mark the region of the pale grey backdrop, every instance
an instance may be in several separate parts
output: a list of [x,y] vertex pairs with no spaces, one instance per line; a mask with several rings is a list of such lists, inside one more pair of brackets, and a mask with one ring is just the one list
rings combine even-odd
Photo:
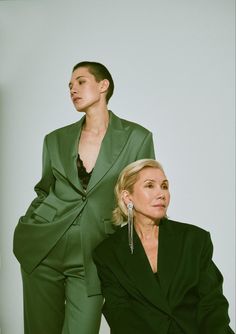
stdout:
[[[170,218],[198,225],[210,231],[215,248],[214,259],[224,276],[224,292],[230,303],[231,324],[234,329],[235,269],[234,178],[234,0],[130,0],[86,0],[78,1],[0,1],[0,95],[1,119],[1,262],[1,334],[23,334],[22,305],[22,288],[19,266],[12,254],[12,235],[19,216],[23,214],[34,195],[33,186],[39,179],[41,172],[41,154],[44,135],[54,129],[75,121],[81,117],[74,110],[69,97],[68,84],[72,67],[76,63],[83,60],[95,60],[106,64],[113,74],[116,85],[115,94],[110,103],[110,108],[121,117],[143,124],[153,132],[157,157],[163,164],[171,183],[172,201],[169,211]],[[101,334],[110,333],[103,319]]]

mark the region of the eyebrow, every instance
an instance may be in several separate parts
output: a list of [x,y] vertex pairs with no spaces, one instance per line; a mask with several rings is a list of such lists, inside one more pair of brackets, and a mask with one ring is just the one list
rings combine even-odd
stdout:
[[[86,77],[84,76],[79,76],[74,79],[77,80],[83,77]],[[68,85],[69,87],[70,88],[72,84],[71,80]]]
[[[156,180],[151,179],[148,179],[144,180],[144,182],[156,182]],[[168,180],[166,179],[161,182],[163,183],[168,183]]]

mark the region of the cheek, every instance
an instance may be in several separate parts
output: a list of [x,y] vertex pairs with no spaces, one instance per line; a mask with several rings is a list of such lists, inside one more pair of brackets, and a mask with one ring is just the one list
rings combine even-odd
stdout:
[[137,200],[142,203],[143,202],[147,203],[148,202],[151,200],[152,200],[152,195],[151,197],[150,193],[143,191],[141,193],[140,191],[138,195],[137,196]]
[[169,205],[170,201],[170,193],[167,193],[166,197],[167,207]]
[[93,99],[97,98],[97,94],[98,95],[96,91],[97,90],[91,89],[89,89],[86,93],[87,97]]
[[130,200],[132,201],[135,207],[139,207],[145,204],[146,203],[146,199],[143,193],[137,192],[136,191],[135,195],[131,196]]

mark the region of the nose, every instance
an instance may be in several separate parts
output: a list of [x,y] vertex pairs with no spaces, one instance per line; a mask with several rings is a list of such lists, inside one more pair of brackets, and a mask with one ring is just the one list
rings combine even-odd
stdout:
[[158,191],[157,195],[157,199],[161,199],[164,200],[165,198],[165,196],[163,192],[162,191]]
[[71,96],[74,96],[72,95],[76,93],[74,86],[70,88],[70,92]]
[[76,84],[77,83],[72,83],[74,84],[71,84],[70,89],[70,93],[72,97],[74,95],[72,94],[78,93],[78,88]]

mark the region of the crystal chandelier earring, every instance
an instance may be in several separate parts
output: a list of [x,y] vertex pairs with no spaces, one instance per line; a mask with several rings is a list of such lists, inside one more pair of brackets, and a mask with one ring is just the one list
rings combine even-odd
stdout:
[[134,203],[130,202],[127,204],[128,218],[128,237],[129,245],[131,252],[132,255],[133,253],[134,248],[133,241],[133,204]]

